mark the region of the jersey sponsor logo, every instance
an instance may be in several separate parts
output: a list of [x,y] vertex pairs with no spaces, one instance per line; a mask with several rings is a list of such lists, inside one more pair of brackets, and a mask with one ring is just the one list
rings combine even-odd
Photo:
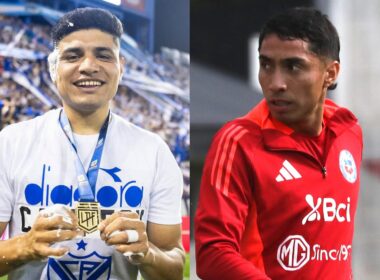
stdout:
[[301,174],[299,173],[289,161],[285,160],[282,164],[282,166],[280,170],[278,176],[277,174],[276,181],[278,182],[282,182],[285,180],[291,180],[298,179],[302,178]]
[[343,150],[340,152],[339,159],[339,164],[340,170],[343,176],[348,182],[353,183],[356,181],[357,177],[357,171],[355,162],[353,157],[351,153],[347,150]]
[[[144,187],[139,185],[136,180],[131,180],[123,182],[119,174],[122,170],[118,166],[110,169],[100,168],[101,171],[109,175],[111,185],[101,186],[97,187],[95,196],[101,207],[140,207],[142,202],[144,191]],[[47,206],[58,203],[72,207],[74,202],[79,200],[79,190],[71,185],[70,186],[63,184],[51,185],[47,179],[52,171],[51,166],[44,164],[42,168],[41,181],[40,185],[34,182],[26,185],[24,193],[26,201],[29,205],[34,205]]]
[[348,261],[351,253],[351,245],[342,244],[335,248],[330,248],[328,249],[324,248],[319,244],[313,244],[312,246],[305,240],[303,236],[299,235],[290,235],[282,242],[278,248],[277,253],[277,260],[283,269],[287,271],[295,271],[300,269],[308,263],[311,262],[342,261]]
[[301,268],[309,261],[310,257],[310,247],[303,237],[299,235],[291,235],[286,238],[281,244],[278,248],[277,253],[277,259],[279,263],[285,270],[289,271],[293,271],[297,270]]
[[313,251],[311,260],[320,261],[347,261],[351,253],[351,245],[340,245],[338,248],[329,250],[321,248],[320,244],[315,244],[312,248]]
[[306,194],[305,199],[306,201],[311,208],[311,210],[302,220],[302,225],[304,225],[308,222],[319,221],[321,220],[327,222],[331,222],[335,221],[342,222],[351,222],[350,211],[350,197],[348,197],[346,202],[338,203],[332,198],[324,198],[318,197],[316,201],[311,194]]
[[47,275],[47,280],[58,279],[83,280],[110,279],[112,256],[102,256],[95,251],[90,254],[83,256],[76,256],[70,252],[68,255],[71,258],[68,260],[61,260],[57,259],[49,258],[48,262]]

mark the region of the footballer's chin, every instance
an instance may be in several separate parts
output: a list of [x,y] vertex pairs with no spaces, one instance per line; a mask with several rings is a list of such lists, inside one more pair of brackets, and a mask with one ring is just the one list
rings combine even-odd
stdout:
[[295,115],[288,112],[284,113],[275,112],[271,113],[275,120],[279,121],[290,127],[291,127],[296,123],[297,123],[298,118]]
[[68,102],[64,102],[65,105],[71,109],[79,113],[86,113],[86,114],[95,112],[101,109],[107,107],[108,109],[109,105],[109,101],[99,102],[98,98],[95,100],[91,100],[87,99],[83,100],[84,99]]

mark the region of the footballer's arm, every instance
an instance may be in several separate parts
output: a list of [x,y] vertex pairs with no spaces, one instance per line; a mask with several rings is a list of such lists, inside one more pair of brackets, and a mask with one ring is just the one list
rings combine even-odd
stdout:
[[[51,248],[50,244],[57,242],[71,239],[76,237],[78,233],[75,223],[68,223],[64,221],[62,216],[57,216],[50,218],[40,215],[39,215],[29,232],[11,238],[7,240],[0,241],[0,275],[5,275],[20,266],[32,260],[40,260],[50,256],[61,256],[68,252],[68,248]],[[8,223],[6,222],[0,222],[0,235],[2,235]],[[72,220],[75,221],[75,217],[73,213],[69,215],[73,215]]]
[[149,243],[149,253],[151,256],[151,262],[146,264],[139,265],[140,271],[144,279],[148,280],[152,279],[163,280],[171,280],[169,279],[178,280],[183,279],[183,270],[185,259],[185,255],[181,240],[181,224],[173,225],[164,225],[148,222],[147,225],[147,231]]
[[[241,242],[246,229],[247,219],[255,200],[252,187],[253,175],[244,149],[236,139],[227,137],[232,129],[240,129],[240,141],[244,139],[244,135],[248,135],[245,130],[238,126],[231,124],[224,127],[215,137],[206,159],[202,177],[199,200],[195,220],[195,233],[196,253],[197,275],[204,280],[230,279],[249,280],[268,280],[269,278],[265,273],[263,268],[257,267],[241,255]],[[230,149],[225,147],[236,146]]]

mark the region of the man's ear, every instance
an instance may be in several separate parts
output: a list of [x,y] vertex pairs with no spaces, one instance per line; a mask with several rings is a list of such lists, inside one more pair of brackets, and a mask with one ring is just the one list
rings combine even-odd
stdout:
[[120,75],[119,82],[121,82],[123,75],[125,71],[126,64],[126,60],[124,56],[120,55],[120,59],[119,57],[120,63]]
[[55,50],[49,54],[48,59],[48,66],[49,72],[51,79],[55,85],[57,73],[58,54],[58,50],[57,49],[53,49]]
[[339,62],[335,60],[336,61],[328,62],[325,74],[324,87],[328,88],[335,83],[339,74],[340,68],[340,64]]

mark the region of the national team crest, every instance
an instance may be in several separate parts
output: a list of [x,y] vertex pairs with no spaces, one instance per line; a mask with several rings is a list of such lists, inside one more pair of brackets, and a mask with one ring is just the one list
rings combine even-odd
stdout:
[[343,150],[340,152],[339,159],[339,164],[341,172],[343,176],[348,182],[353,183],[356,181],[357,177],[357,171],[354,159],[351,153],[347,150]]
[[108,257],[100,255],[95,251],[90,254],[85,256],[76,256],[69,252],[68,256],[72,259],[68,260],[62,260],[51,258],[49,258],[48,263],[47,276],[48,280],[58,279],[79,280],[95,280],[102,279],[106,280],[110,279],[112,257],[108,255]]

